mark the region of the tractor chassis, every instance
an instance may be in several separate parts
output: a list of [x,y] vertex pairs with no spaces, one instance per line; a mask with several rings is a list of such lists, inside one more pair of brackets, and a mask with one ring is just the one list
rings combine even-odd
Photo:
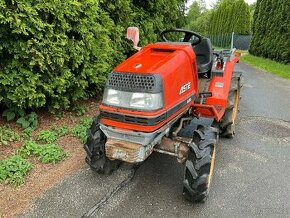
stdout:
[[[211,126],[213,119],[201,118],[197,118],[190,115],[192,109],[188,109],[156,132],[151,133],[129,132],[131,131],[124,132],[120,132],[120,129],[113,132],[114,130],[100,123],[100,128],[106,136],[107,140],[105,146],[106,157],[111,160],[119,160],[130,163],[137,163],[145,161],[153,151],[156,152],[169,155],[176,157],[179,163],[183,163],[188,159],[189,148],[188,144],[191,143],[193,133],[199,125]],[[185,135],[183,134],[179,135],[179,133],[186,128],[186,126],[190,123],[190,133]],[[172,128],[173,124],[175,128]]]
[[[108,139],[105,147],[106,151],[106,156],[110,159],[114,160],[116,159],[121,160],[125,162],[132,163],[136,163],[143,162],[153,151],[173,156],[177,157],[178,163],[183,163],[187,158],[189,149],[187,144],[181,141],[175,140],[164,136],[161,141],[157,144],[152,146],[152,144],[145,146],[135,143],[114,139]],[[183,141],[191,141],[186,139]]]

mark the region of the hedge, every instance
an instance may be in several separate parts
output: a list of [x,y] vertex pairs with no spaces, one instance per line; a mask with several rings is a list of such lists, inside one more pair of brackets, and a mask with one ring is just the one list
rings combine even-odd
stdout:
[[278,61],[286,63],[290,63],[290,0],[278,0],[274,1],[270,0],[258,0],[257,2],[256,9],[254,14],[253,27],[253,34],[250,46],[250,53],[254,55],[272,59]]
[[69,108],[76,101],[94,94],[102,88],[108,72],[130,52],[131,47],[125,39],[126,28],[131,25],[141,27],[141,44],[157,41],[157,35],[161,30],[179,25],[182,26],[184,5],[185,0],[160,0],[156,1],[150,0],[105,0],[101,1],[95,0],[0,0],[0,105],[5,107],[36,108],[47,106],[51,111],[55,111]]
[[223,0],[213,12],[212,12],[209,24],[209,34],[213,35],[217,35],[230,33],[234,32],[240,34],[249,34],[250,30],[250,19],[251,21],[250,12],[250,8],[248,4],[243,0]]

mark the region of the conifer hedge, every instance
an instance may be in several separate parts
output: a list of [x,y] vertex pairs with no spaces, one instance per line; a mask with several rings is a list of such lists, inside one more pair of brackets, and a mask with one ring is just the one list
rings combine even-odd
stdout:
[[286,63],[290,63],[290,0],[278,0],[274,1],[270,0],[258,0],[257,3],[254,15],[253,28],[253,35],[250,46],[250,53],[254,55],[272,59],[278,61]]
[[108,72],[119,62],[125,58],[131,47],[125,39],[126,27],[133,25],[141,28],[141,39],[143,44],[157,40],[157,33],[164,29],[182,25],[184,6],[185,0],[102,0],[0,0],[0,106],[8,107],[17,106],[21,108],[36,108],[47,106],[52,111],[69,108],[73,102],[93,94],[102,88]]
[[212,12],[209,24],[209,34],[214,35],[220,35],[234,32],[240,34],[249,34],[250,32],[250,8],[248,4],[243,0],[223,0],[213,12]]

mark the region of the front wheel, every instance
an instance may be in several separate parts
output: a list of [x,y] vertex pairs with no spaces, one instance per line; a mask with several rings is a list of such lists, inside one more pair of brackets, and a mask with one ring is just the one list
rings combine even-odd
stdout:
[[88,130],[88,137],[84,147],[86,151],[87,155],[85,160],[92,170],[95,171],[100,174],[110,174],[115,170],[117,169],[120,164],[120,161],[114,160],[110,160],[106,157],[105,150],[105,144],[107,139],[105,135],[100,128],[99,120],[98,118],[93,121],[93,122],[91,126]]
[[183,194],[186,199],[192,202],[204,202],[208,195],[211,182],[213,175],[214,166],[216,151],[216,145],[218,137],[218,129],[208,126],[199,126],[194,132],[192,141],[189,145],[190,151],[188,158],[185,164],[184,183]]

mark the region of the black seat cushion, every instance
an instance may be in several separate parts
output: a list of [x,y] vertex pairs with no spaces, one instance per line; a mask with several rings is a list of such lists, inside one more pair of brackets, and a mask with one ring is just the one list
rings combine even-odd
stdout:
[[203,38],[200,44],[197,45],[193,47],[193,49],[196,55],[198,67],[198,73],[203,73],[210,72],[213,64],[213,54],[211,41],[207,38]]

